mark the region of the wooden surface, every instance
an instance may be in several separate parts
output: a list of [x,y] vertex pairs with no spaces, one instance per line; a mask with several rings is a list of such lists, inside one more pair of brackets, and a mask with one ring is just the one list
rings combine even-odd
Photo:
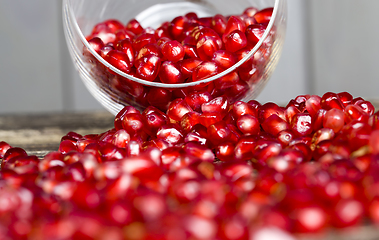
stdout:
[[38,114],[0,115],[0,141],[4,141],[15,147],[20,147],[26,150],[30,154],[42,157],[49,152],[58,150],[59,144],[62,137],[69,132],[73,131],[83,135],[88,134],[96,134],[101,133],[113,128],[113,124],[114,116],[109,113],[104,111],[105,112],[72,113]]

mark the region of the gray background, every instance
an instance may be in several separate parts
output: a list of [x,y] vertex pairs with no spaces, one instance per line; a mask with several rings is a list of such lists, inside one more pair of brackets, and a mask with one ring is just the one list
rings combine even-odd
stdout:
[[[378,88],[379,67],[377,59],[379,54],[379,20],[377,16],[378,0],[288,0],[288,21],[287,34],[282,56],[277,68],[268,84],[257,99],[262,102],[273,101],[281,104],[300,94],[322,94],[328,91],[338,92],[347,91],[356,96],[361,96],[370,100],[379,99]],[[103,110],[103,108],[88,92],[81,81],[70,59],[64,37],[62,26],[61,0],[34,0],[30,1],[18,0],[0,0],[0,114]]]

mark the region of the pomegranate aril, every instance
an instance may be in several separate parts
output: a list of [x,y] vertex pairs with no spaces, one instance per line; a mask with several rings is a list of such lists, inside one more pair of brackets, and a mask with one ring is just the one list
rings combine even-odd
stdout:
[[7,151],[8,150],[11,148],[12,148],[12,146],[6,142],[4,141],[0,141],[0,158],[3,158],[5,154]]
[[212,98],[212,97],[209,92],[203,91],[198,91],[200,92],[195,91],[186,96],[184,100],[186,101],[186,102],[194,111],[201,112],[201,106],[206,103],[210,101]]
[[187,113],[193,111],[191,108],[184,99],[182,99],[178,98],[171,102],[168,108],[167,112],[167,116],[171,119],[175,121],[180,121],[183,116]]
[[239,16],[234,16],[234,15],[230,17],[229,17],[225,30],[225,31],[222,38],[224,43],[226,42],[226,39],[229,34],[235,30],[240,30],[241,32],[245,32],[246,26],[244,22]]
[[160,58],[162,58],[162,54],[161,51],[156,43],[149,43],[147,44],[141,48],[137,54],[136,59],[135,57],[136,62],[143,57],[150,55],[154,55]]
[[224,16],[220,14],[216,14],[212,19],[212,21],[211,26],[213,30],[215,30],[216,33],[221,36],[224,34],[226,28],[227,22],[227,18]]
[[200,59],[204,61],[210,61],[212,58],[214,53],[220,49],[220,48],[215,37],[211,36],[203,35],[197,42],[196,47],[197,53]]
[[181,83],[185,80],[183,75],[180,70],[180,65],[174,62],[166,61],[164,61],[160,67],[159,78],[161,82],[170,84]]
[[152,54],[147,55],[141,58],[137,61],[135,61],[136,71],[136,76],[145,80],[150,81],[154,81],[158,75],[160,68],[161,62],[161,58],[158,57]]
[[[130,61],[130,59],[128,55],[121,51],[116,50],[112,50],[108,52],[104,58],[107,62],[121,71],[127,73],[129,73],[131,69],[132,65]],[[110,72],[113,73],[113,71],[109,69]]]
[[261,124],[263,129],[267,132],[273,135],[273,136],[277,136],[278,133],[284,130],[286,130],[290,129],[290,125],[284,120],[277,115],[276,114],[272,114],[272,115],[265,119]]
[[157,88],[150,88],[150,89],[146,96],[145,96],[147,101],[150,105],[155,107],[163,111],[166,111],[172,97],[172,92],[168,89],[164,88],[160,88],[156,87]]
[[171,40],[173,41],[169,41],[162,45],[162,53],[165,59],[172,62],[177,62],[183,59],[185,54],[185,51],[183,46],[182,45],[182,44],[175,40]]
[[184,79],[186,79],[190,77],[192,78],[192,74],[194,71],[203,61],[197,58],[187,58],[189,59],[184,59],[180,64],[180,70],[182,74]]
[[332,129],[335,133],[340,131],[344,125],[344,120],[345,120],[344,116],[345,116],[344,112],[342,110],[336,109],[334,109],[336,108],[328,110],[325,114],[323,123],[323,127]]
[[229,51],[225,50],[219,50],[215,52],[214,53],[211,60],[217,64],[220,67],[224,69],[226,69],[232,66],[237,62],[235,54]]
[[258,120],[256,117],[249,114],[245,114],[241,116],[236,120],[237,129],[238,128],[243,134],[248,135],[257,135],[260,131],[260,125]]
[[331,92],[327,92],[322,96],[320,104],[321,104],[321,108],[326,109],[324,110],[329,110],[333,108],[340,109],[338,110],[343,110],[344,108],[344,106],[342,102],[339,98],[337,94]]
[[241,31],[237,29],[233,31],[226,36],[224,41],[226,50],[231,52],[235,52],[243,48],[247,45],[247,40],[245,35],[244,32]]
[[176,145],[174,144],[182,143],[184,140],[184,136],[182,132],[182,130],[179,125],[173,124],[166,124],[159,128],[156,135],[157,135],[157,138],[163,139],[171,145]]
[[142,33],[143,32],[143,28],[139,22],[135,19],[132,19],[126,24],[125,29],[130,31],[134,33],[136,35],[138,35]]
[[263,9],[254,14],[254,18],[257,23],[263,23],[268,24],[271,19],[272,14],[273,12],[273,8],[266,8],[264,9]]

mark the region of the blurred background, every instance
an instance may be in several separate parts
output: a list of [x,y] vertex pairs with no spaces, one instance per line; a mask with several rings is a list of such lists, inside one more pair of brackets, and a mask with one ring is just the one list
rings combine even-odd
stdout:
[[[301,94],[316,94],[321,95],[329,91],[337,92],[348,91],[354,96],[361,96],[369,100],[379,100],[379,60],[379,19],[377,15],[379,0],[288,0],[287,33],[282,55],[277,68],[271,79],[257,99],[263,103],[269,101],[285,104],[292,98]],[[20,0],[0,0],[0,114],[105,110],[102,106],[93,98],[82,83],[70,58],[64,37],[62,19],[62,0],[38,0],[28,1]]]

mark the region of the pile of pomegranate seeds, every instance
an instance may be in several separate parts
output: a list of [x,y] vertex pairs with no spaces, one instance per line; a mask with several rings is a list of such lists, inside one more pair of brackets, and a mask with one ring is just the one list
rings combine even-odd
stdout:
[[365,224],[379,224],[379,114],[370,102],[359,97],[354,99],[348,92],[334,93],[328,92],[321,97],[314,95],[302,95],[291,100],[285,108],[271,102],[261,104],[256,101],[230,103],[225,96],[213,98],[207,94],[199,92],[189,97],[172,101],[166,113],[150,105],[142,113],[128,105],[115,117],[114,128],[103,133],[82,136],[74,131],[63,136],[58,150],[47,154],[42,160],[28,154],[22,149],[0,141],[0,155],[2,159],[0,176],[0,239],[211,239],[295,239],[297,234],[322,232]]
[[[166,22],[156,29],[142,27],[138,21],[134,19],[130,20],[126,25],[115,19],[110,19],[95,25],[90,35],[86,37],[90,46],[107,62],[126,74],[151,82],[170,84],[187,83],[196,82],[213,76],[229,68],[242,59],[251,51],[261,38],[264,33],[271,18],[273,7],[259,10],[250,6],[240,15],[225,16],[218,14],[214,16],[200,18],[193,12],[175,18],[170,22]],[[174,89],[152,87],[135,82],[119,75],[102,64],[84,47],[83,54],[90,66],[92,76],[101,89],[109,93],[114,100],[124,105],[137,105],[141,107],[154,106],[161,110],[166,111],[169,103],[178,97],[183,98],[200,89],[204,89],[212,98],[224,95],[231,101],[239,100],[255,89],[257,84],[261,84],[267,63],[271,57],[271,50],[275,37],[275,30],[272,30],[264,42],[253,56],[232,72],[214,81],[186,88]]]

